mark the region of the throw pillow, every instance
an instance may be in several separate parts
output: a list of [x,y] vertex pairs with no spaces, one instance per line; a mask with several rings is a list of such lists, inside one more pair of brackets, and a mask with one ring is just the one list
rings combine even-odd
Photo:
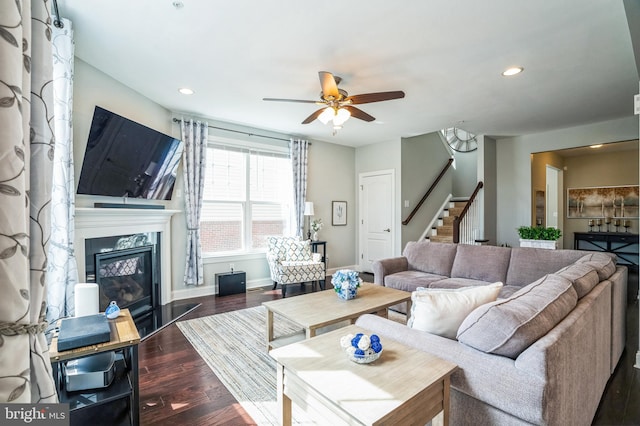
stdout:
[[285,259],[287,261],[299,262],[300,261],[312,261],[312,256],[309,241],[305,240],[306,241],[291,241],[289,248],[286,252]]
[[507,299],[498,300],[479,307],[466,317],[458,330],[457,337],[461,343],[484,352],[505,356],[514,359],[524,350],[557,325],[577,304],[577,294],[571,282],[567,279],[560,276],[551,274],[522,288]]
[[607,279],[616,272],[616,264],[614,259],[611,255],[604,253],[591,253],[577,260],[576,263],[581,264],[585,264],[591,266],[596,269],[596,271],[598,274],[600,281],[606,280]]
[[570,280],[573,284],[575,290],[576,290],[578,299],[589,293],[600,281],[598,274],[594,267],[592,265],[585,263],[574,263],[556,272],[556,274]]
[[445,337],[455,339],[457,330],[465,318],[477,307],[496,300],[499,292],[503,285],[500,281],[486,286],[476,286],[453,289],[420,288],[412,293],[412,302],[411,313],[408,323],[409,327]]

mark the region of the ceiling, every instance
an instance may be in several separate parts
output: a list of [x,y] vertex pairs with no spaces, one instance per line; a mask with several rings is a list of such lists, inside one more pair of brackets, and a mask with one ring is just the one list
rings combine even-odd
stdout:
[[[317,4],[298,0],[260,1],[182,0],[183,7],[175,8],[172,0],[58,0],[60,15],[73,21],[77,57],[171,111],[350,146],[359,146],[427,133],[455,125],[473,133],[499,137],[533,133],[633,115],[633,95],[638,92],[638,75],[623,2],[618,0],[543,0],[526,2],[509,0],[408,0],[398,3],[385,0],[326,0]],[[358,106],[377,120],[369,123],[351,117],[337,134],[317,120],[304,126],[300,123],[319,107],[313,104],[262,101],[264,97],[317,100],[321,90],[317,71],[328,71],[343,78],[339,86],[351,95],[372,92],[404,90],[406,98]],[[503,77],[500,72],[513,65],[524,67],[524,72],[514,77]],[[196,92],[189,97],[178,93],[179,87],[189,87]]]

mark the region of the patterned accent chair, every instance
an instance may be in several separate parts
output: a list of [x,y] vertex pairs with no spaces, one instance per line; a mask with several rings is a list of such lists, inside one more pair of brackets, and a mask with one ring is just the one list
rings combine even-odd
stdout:
[[286,295],[286,287],[288,284],[311,282],[315,284],[316,280],[324,291],[325,285],[325,277],[326,275],[324,262],[318,260],[314,260],[314,255],[311,251],[309,240],[302,241],[299,237],[268,237],[267,261],[269,265],[271,277],[274,283],[274,290],[280,283],[283,299]]

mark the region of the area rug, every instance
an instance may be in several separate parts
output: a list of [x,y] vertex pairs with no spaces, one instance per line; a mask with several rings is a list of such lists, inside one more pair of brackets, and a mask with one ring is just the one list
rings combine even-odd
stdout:
[[[268,354],[266,350],[266,309],[260,306],[195,319],[177,322],[176,325],[216,375],[258,425],[272,425],[279,424],[276,389],[276,363]],[[283,317],[274,313],[274,333],[275,337],[303,331],[300,327]],[[294,403],[292,412],[293,424],[302,425],[315,424]],[[401,322],[405,321],[404,315],[390,312],[389,318]]]

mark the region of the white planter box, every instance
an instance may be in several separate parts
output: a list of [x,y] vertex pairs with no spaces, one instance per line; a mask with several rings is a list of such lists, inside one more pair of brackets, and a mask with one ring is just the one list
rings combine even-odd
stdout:
[[520,247],[529,247],[538,248],[549,249],[556,250],[558,245],[558,240],[538,240],[524,239],[520,239]]

